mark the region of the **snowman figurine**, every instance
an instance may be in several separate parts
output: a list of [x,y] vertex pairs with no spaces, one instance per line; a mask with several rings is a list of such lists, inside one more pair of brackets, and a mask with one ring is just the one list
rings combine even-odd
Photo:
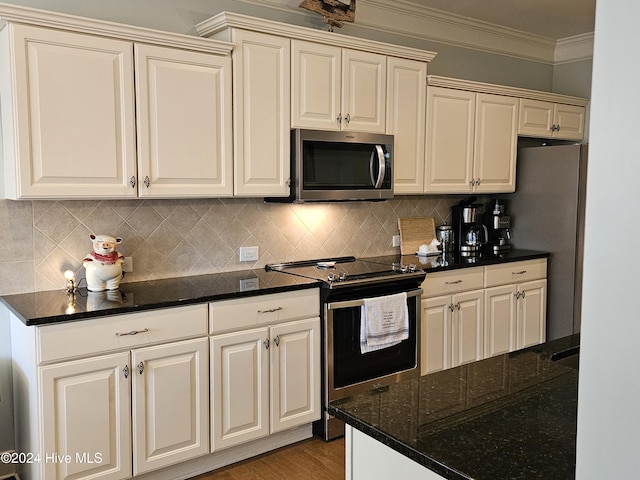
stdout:
[[120,255],[116,250],[118,245],[122,242],[121,238],[103,234],[97,235],[90,235],[93,245],[93,251],[88,254],[83,260],[83,266],[86,272],[87,290],[95,292],[109,290],[118,290],[122,275],[122,266],[124,262],[124,256]]

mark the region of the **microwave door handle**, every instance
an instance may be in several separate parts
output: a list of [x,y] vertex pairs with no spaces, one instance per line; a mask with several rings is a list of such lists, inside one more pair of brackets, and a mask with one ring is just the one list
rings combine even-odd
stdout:
[[[381,145],[375,145],[374,149],[371,155],[370,162],[370,171],[372,184],[373,184],[375,189],[380,189],[384,180],[386,167],[385,159],[385,155],[383,149]],[[375,160],[377,157],[377,178],[375,175]]]

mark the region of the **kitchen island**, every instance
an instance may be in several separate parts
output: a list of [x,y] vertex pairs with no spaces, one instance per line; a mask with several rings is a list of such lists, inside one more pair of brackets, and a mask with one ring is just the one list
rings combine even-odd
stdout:
[[579,335],[573,335],[523,350],[501,355],[393,385],[388,388],[370,392],[330,403],[329,412],[347,423],[347,480],[386,478],[390,472],[428,479],[479,480],[514,479],[550,479],[567,480],[575,478],[575,452],[578,370],[567,365],[566,358],[556,362],[558,352],[573,352],[579,344]]

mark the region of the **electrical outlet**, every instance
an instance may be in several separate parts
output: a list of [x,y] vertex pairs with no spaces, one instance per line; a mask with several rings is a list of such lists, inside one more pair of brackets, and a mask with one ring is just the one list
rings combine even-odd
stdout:
[[259,257],[259,246],[253,246],[251,247],[239,247],[239,261],[244,262],[257,261]]
[[124,257],[124,262],[122,266],[123,271],[127,273],[133,273],[133,258],[131,257]]
[[394,235],[392,238],[392,246],[395,247],[399,247],[400,245],[400,235]]

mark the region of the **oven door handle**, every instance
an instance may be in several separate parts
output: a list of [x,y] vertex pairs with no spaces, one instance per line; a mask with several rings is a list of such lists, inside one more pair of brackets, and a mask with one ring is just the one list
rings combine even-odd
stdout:
[[[327,310],[332,310],[346,308],[360,307],[364,305],[364,299],[361,298],[353,300],[332,302],[326,304]],[[406,292],[408,298],[415,297],[415,296],[420,297],[423,291],[419,288],[417,289]],[[384,294],[380,296],[385,296]]]

